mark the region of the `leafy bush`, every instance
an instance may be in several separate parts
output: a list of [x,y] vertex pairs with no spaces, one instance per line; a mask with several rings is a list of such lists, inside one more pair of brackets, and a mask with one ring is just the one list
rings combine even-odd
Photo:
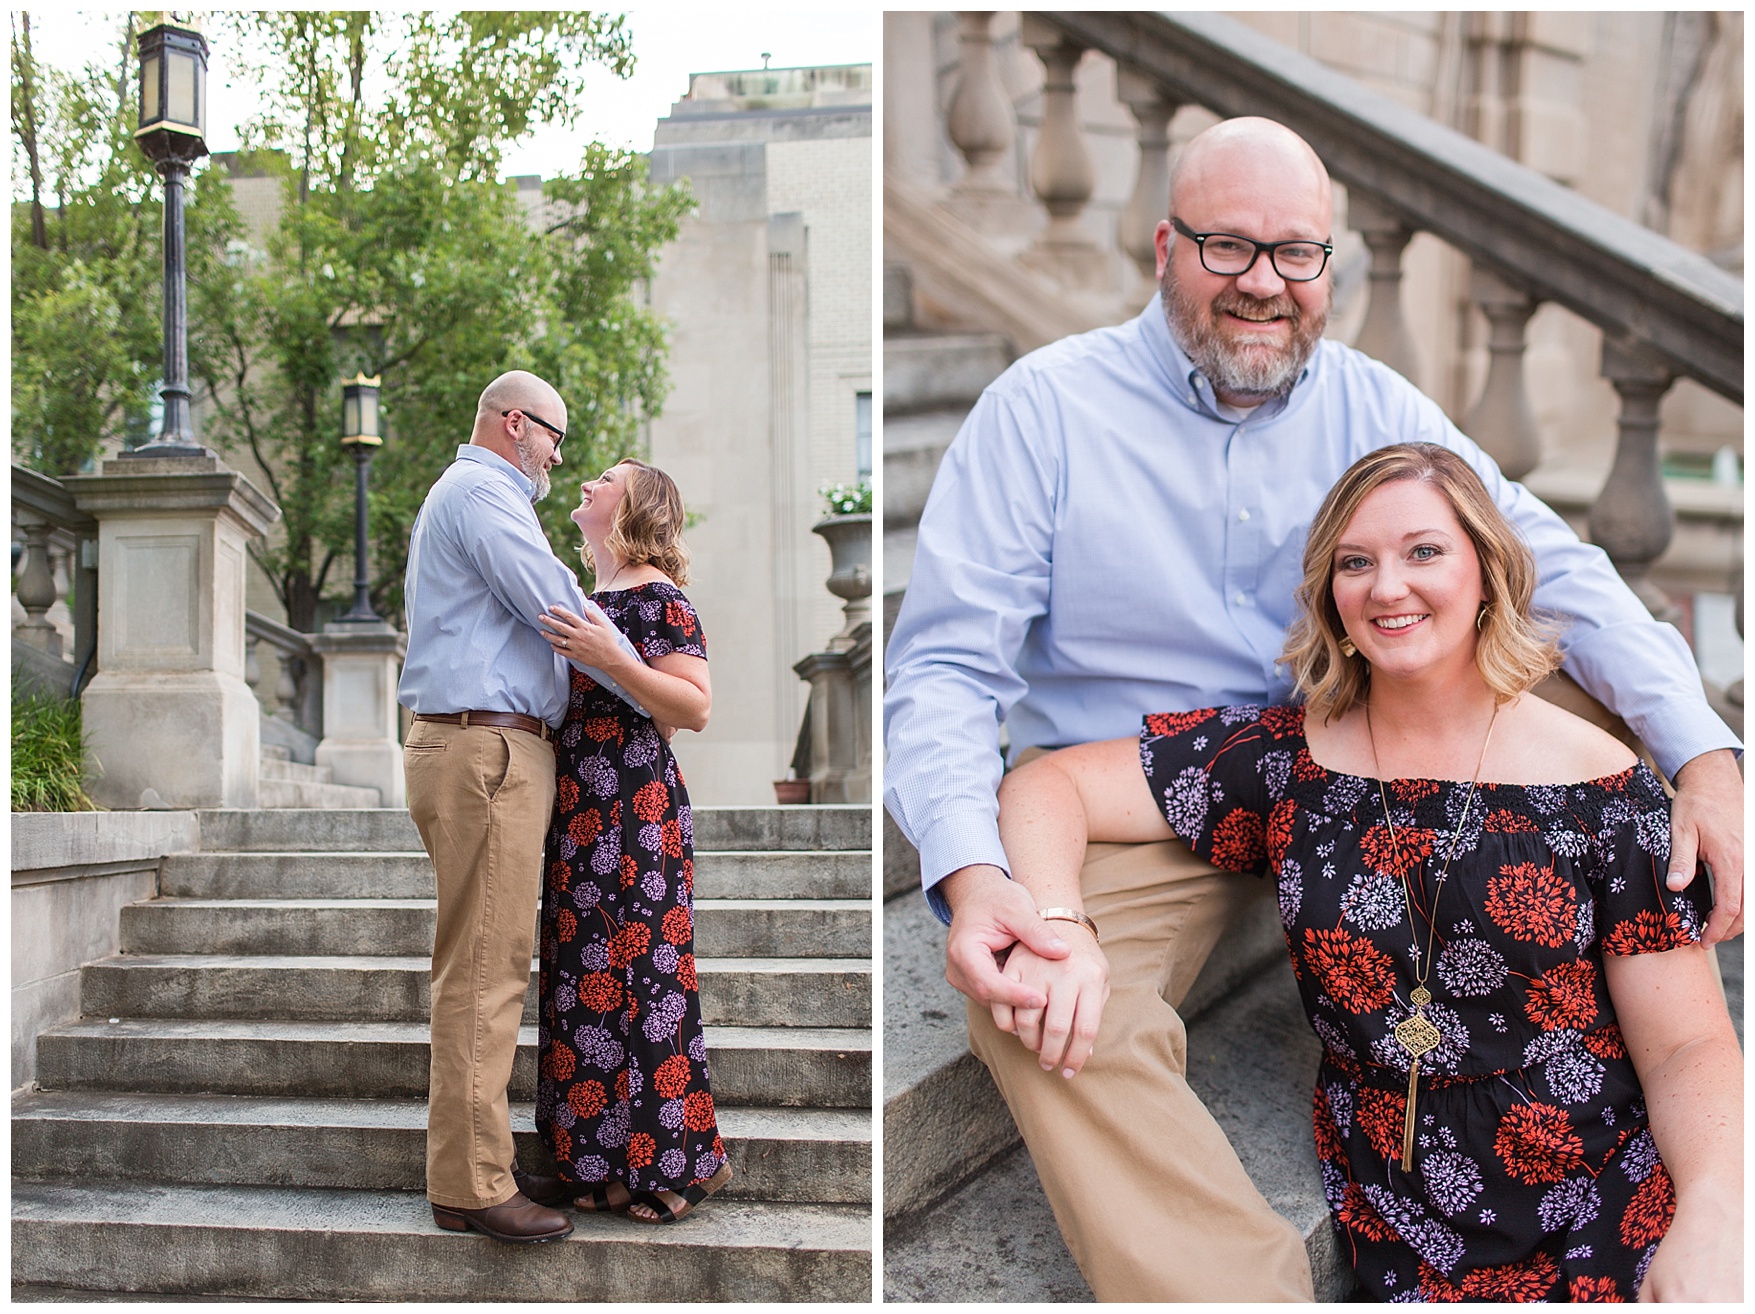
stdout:
[[83,744],[81,706],[78,700],[21,692],[15,682],[12,694],[12,811],[92,811],[97,807],[81,787]]

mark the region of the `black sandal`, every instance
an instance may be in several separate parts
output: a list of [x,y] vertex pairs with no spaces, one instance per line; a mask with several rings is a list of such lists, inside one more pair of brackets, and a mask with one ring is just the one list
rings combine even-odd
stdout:
[[612,1203],[609,1197],[611,1183],[602,1182],[590,1184],[574,1184],[576,1190],[584,1190],[586,1194],[575,1196],[573,1203],[574,1207],[583,1211],[596,1213],[609,1212],[625,1212],[635,1201],[636,1197],[630,1192],[628,1199],[620,1204]]
[[658,1192],[644,1191],[635,1193],[630,1203],[644,1205],[652,1209],[659,1217],[649,1219],[630,1212],[630,1217],[637,1221],[650,1224],[670,1224],[687,1217],[696,1206],[728,1184],[732,1177],[728,1160],[707,1181],[690,1185],[680,1192],[670,1193],[681,1197],[682,1207],[673,1210],[660,1196]]

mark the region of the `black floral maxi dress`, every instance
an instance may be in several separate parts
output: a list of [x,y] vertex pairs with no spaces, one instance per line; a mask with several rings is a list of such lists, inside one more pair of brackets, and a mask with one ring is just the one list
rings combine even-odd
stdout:
[[[1602,956],[1664,951],[1698,941],[1708,902],[1699,879],[1680,894],[1666,890],[1669,811],[1656,777],[1643,765],[1579,785],[1481,785],[1463,820],[1467,782],[1388,781],[1398,843],[1392,844],[1376,781],[1326,771],[1307,752],[1302,707],[1240,707],[1146,716],[1140,757],[1155,798],[1173,830],[1218,868],[1274,874],[1287,942],[1306,1013],[1323,1047],[1312,1118],[1322,1181],[1343,1249],[1368,1292],[1388,1301],[1632,1300],[1674,1212],[1674,1191],[1649,1129],[1644,1100],[1607,992]],[[1455,838],[1458,852],[1439,902],[1427,1014],[1444,1040],[1421,1060],[1413,1171],[1400,1168],[1409,1060],[1391,1031],[1412,1012],[1413,958],[1428,943],[1433,885]],[[1404,877],[1411,877],[1412,935],[1404,903]]]
[[[681,1190],[714,1174],[725,1158],[709,1084],[693,950],[692,815],[681,772],[652,722],[575,668],[568,711],[557,737],[557,803],[547,842],[539,947],[540,977],[537,1126],[564,1179],[586,1185],[620,1181],[631,1191]],[[646,659],[677,652],[706,658],[698,615],[681,591],[666,581],[593,596]]]

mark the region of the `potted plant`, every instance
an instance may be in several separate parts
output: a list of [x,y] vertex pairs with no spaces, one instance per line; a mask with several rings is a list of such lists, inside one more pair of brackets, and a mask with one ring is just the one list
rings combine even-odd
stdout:
[[869,480],[862,479],[852,486],[838,483],[824,486],[819,491],[825,500],[828,513],[811,528],[827,542],[831,553],[832,571],[827,581],[828,591],[844,600],[845,628],[837,638],[847,638],[860,623],[869,621],[869,600],[872,590],[872,490]]

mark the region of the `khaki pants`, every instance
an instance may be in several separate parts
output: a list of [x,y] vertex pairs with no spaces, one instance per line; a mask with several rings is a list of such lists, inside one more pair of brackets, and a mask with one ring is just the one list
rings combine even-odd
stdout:
[[1174,1005],[1180,1003],[1229,920],[1257,887],[1257,878],[1218,872],[1177,841],[1140,845],[1092,844],[1081,877],[1085,906],[1102,930],[1112,987],[1091,1060],[1073,1080],[1046,1071],[1014,1036],[997,1031],[985,1006],[968,1007],[971,1050],[987,1065],[1024,1137],[1066,1243],[1097,1298],[1106,1301],[1313,1301],[1313,1283],[1303,1239],[1259,1194],[1222,1131],[1186,1082],[1186,1031]]
[[409,808],[437,874],[437,917],[431,981],[431,1056],[427,1150],[427,1197],[433,1203],[464,1209],[486,1208],[510,1200],[517,1190],[511,1173],[515,1160],[507,1094],[530,975],[545,838],[556,798],[554,745],[522,730],[416,721],[404,749]]

